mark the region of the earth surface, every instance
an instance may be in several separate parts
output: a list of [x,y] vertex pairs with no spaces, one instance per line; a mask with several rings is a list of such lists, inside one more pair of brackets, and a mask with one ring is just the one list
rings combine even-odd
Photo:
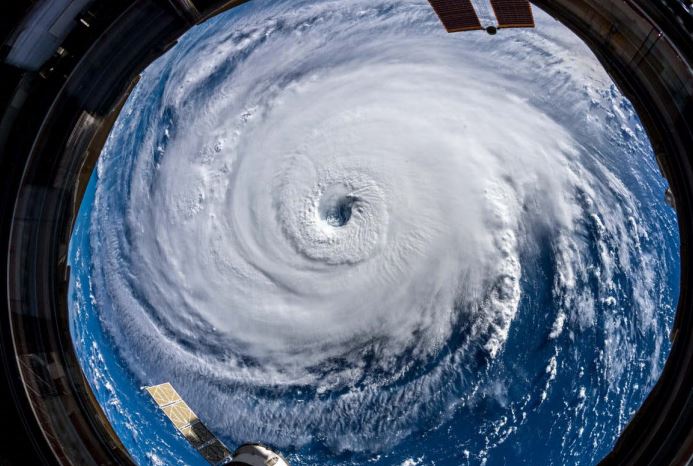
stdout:
[[535,8],[536,29],[447,34],[425,0],[252,1],[197,26],[144,71],[108,138],[83,200],[71,241],[71,332],[83,369],[102,407],[137,464],[206,465],[157,408],[142,387],[170,381],[197,414],[232,449],[246,441],[262,442],[280,450],[292,465],[340,465],[593,464],[604,456],[657,380],[669,351],[668,337],[678,296],[679,242],[675,211],[664,202],[666,186],[639,118],[585,45],[565,27]]

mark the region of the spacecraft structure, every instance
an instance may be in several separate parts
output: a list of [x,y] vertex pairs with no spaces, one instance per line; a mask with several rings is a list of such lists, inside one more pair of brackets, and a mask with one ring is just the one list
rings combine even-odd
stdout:
[[[535,24],[529,0],[428,0],[448,33],[476,30],[485,30],[491,35],[496,34],[498,29],[507,28],[533,28]],[[488,8],[487,3],[491,3],[492,15]],[[477,14],[480,7],[482,15]]]
[[223,465],[244,466],[288,466],[286,460],[266,446],[254,443],[241,445],[233,454],[201,421],[198,417],[180,396],[170,383],[166,382],[159,385],[144,387],[160,409],[173,424],[176,429],[190,444],[196,450],[212,465],[217,466]]

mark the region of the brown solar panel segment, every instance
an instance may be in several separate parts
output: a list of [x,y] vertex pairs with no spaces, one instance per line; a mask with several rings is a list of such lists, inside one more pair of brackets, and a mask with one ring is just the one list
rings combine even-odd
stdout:
[[534,27],[534,20],[530,4],[528,0],[489,0],[494,11],[499,27],[504,28]]
[[470,0],[428,0],[448,32],[457,32],[471,30],[478,30],[482,29],[479,19],[473,6]]
[[180,431],[183,435],[192,445],[196,449],[211,441],[215,439],[214,435],[200,422],[195,423],[191,425],[180,429]]
[[216,464],[227,458],[231,455],[230,451],[218,440],[214,440],[212,443],[198,450],[205,459],[212,464]]

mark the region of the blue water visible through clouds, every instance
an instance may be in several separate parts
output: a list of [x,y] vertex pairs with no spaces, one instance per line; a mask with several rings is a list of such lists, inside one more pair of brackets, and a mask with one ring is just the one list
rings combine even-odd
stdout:
[[535,8],[536,29],[447,34],[425,0],[270,2],[254,0],[195,27],[143,73],[112,130],[84,196],[69,248],[71,333],[84,372],[113,427],[138,465],[206,465],[153,403],[143,387],[170,381],[199,417],[232,450],[243,442],[262,442],[279,450],[292,465],[396,465],[595,464],[605,455],[656,382],[666,360],[679,289],[679,237],[675,211],[664,202],[666,186],[646,134],[634,110],[589,51],[570,31]]

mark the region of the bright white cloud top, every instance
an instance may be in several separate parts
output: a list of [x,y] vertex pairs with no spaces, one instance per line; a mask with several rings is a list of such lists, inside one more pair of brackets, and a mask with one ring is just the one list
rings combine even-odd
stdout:
[[[102,322],[127,367],[143,385],[170,380],[214,431],[235,441],[258,440],[296,449],[316,441],[331,451],[386,452],[406,438],[459,417],[460,409],[490,395],[502,401],[524,358],[507,343],[524,312],[537,322],[548,352],[524,377],[539,377],[539,392],[517,402],[517,413],[539,408],[566,359],[578,387],[611,396],[619,418],[607,441],[612,441],[634,407],[623,398],[639,380],[644,391],[658,375],[663,357],[672,293],[666,282],[675,272],[674,250],[656,249],[675,238],[675,218],[662,203],[663,187],[642,126],[589,51],[576,37],[537,10],[537,30],[502,31],[494,38],[483,33],[446,34],[425,1],[352,1],[255,3],[199,27],[145,72],[112,132],[98,164],[98,183],[91,221],[91,288]],[[497,391],[489,371],[516,365]],[[548,306],[536,295],[543,282],[551,301]],[[595,336],[586,350],[579,335],[592,331]],[[488,451],[501,439],[489,433]]]

